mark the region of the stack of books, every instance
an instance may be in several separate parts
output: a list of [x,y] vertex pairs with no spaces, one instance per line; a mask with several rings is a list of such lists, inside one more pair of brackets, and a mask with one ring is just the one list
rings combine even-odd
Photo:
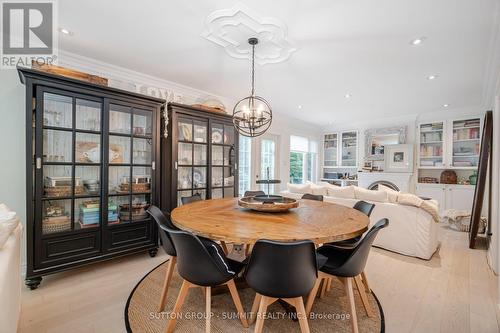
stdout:
[[[90,228],[99,226],[100,220],[100,208],[99,201],[88,201],[84,202],[80,205],[79,222],[81,228]],[[110,201],[108,204],[108,225],[113,224],[119,223],[118,214],[118,208],[116,204]]]

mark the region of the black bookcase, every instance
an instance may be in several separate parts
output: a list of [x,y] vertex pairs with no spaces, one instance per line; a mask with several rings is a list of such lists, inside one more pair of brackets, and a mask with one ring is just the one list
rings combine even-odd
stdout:
[[189,196],[198,193],[205,199],[213,199],[238,196],[238,148],[239,136],[233,125],[231,115],[220,112],[213,112],[203,109],[175,103],[168,103],[167,116],[163,119],[164,129],[166,124],[166,137],[162,135],[161,143],[162,175],[161,183],[162,193],[161,206],[164,211],[169,212],[180,204],[181,197]]
[[160,195],[159,179],[160,135],[160,117],[164,101],[160,99],[85,82],[30,69],[19,68],[18,73],[26,88],[26,132],[27,258],[26,285],[32,289],[37,288],[43,276],[86,264],[142,251],[149,251],[151,256],[155,256],[158,248],[158,236],[156,226],[145,211],[150,204],[158,204]]

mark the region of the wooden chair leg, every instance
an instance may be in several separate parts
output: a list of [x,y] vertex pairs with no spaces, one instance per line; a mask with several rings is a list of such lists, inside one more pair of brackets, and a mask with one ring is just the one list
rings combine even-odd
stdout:
[[175,256],[170,258],[166,273],[164,282],[160,301],[159,306],[159,312],[162,312],[165,306],[166,301],[168,292],[169,286],[173,272],[175,268],[177,258]]
[[276,298],[272,298],[265,296],[261,296],[261,299],[257,316],[254,333],[262,333],[262,331],[264,323],[264,317],[268,306],[273,303],[277,300]]
[[321,291],[320,294],[320,298],[323,298],[325,296],[327,283],[328,279],[329,278],[323,278],[322,281]]
[[305,309],[302,297],[299,297],[295,299],[295,300],[297,317],[300,325],[301,333],[310,333],[307,317],[308,317],[308,314]]
[[263,296],[259,294],[257,292],[251,309],[250,315],[250,319],[249,323],[250,325],[254,323],[256,316],[257,318],[257,314],[261,301],[262,297]]
[[362,281],[364,285],[365,289],[365,290],[367,293],[371,293],[371,289],[369,285],[368,280],[364,271],[361,274]]
[[226,255],[230,253],[229,252],[226,244],[224,241],[220,241],[221,245],[221,246],[223,249]]
[[312,290],[310,292],[307,299],[306,304],[305,310],[307,315],[310,313],[315,299],[321,282],[321,277],[318,277],[314,285]]
[[186,296],[188,292],[191,285],[191,283],[185,280],[183,280],[183,282],[173,310],[172,311],[172,316],[170,320],[168,322],[167,326],[165,330],[165,333],[172,333],[174,330],[177,320],[177,318],[184,302]]
[[233,301],[238,312],[238,315],[243,326],[243,327],[248,328],[248,324],[242,304],[235,284],[234,280],[227,281],[227,285],[230,291]]
[[367,315],[370,317],[374,317],[375,316],[370,305],[366,292],[365,292],[363,284],[361,280],[361,278],[358,274],[354,279],[356,285],[363,304],[365,310]]
[[326,289],[327,287],[326,291],[329,292],[331,290],[332,280],[334,279],[330,278],[329,278],[327,282],[327,286]]
[[356,311],[355,304],[353,289],[352,278],[345,278],[345,289],[347,296],[349,309],[351,316],[351,328],[353,333],[359,333],[357,322],[357,315]]
[[206,333],[210,333],[211,323],[211,287],[205,287],[206,299],[206,327],[205,331]]

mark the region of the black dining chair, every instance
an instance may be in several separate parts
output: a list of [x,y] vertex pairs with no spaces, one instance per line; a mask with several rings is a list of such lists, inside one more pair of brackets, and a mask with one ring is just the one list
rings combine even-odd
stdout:
[[309,332],[305,309],[302,297],[311,291],[317,279],[317,262],[314,243],[310,241],[289,242],[285,243],[267,240],[259,240],[255,244],[245,271],[245,277],[249,286],[257,292],[251,311],[251,321],[257,314],[257,321],[255,327],[255,332],[261,332],[264,324],[264,317],[267,307],[280,299],[295,307],[300,326],[302,332]]
[[154,219],[158,226],[159,234],[162,242],[162,246],[167,254],[171,257],[168,264],[164,281],[158,309],[160,313],[164,309],[170,283],[175,267],[177,259],[177,255],[175,247],[169,234],[167,230],[169,229],[176,230],[180,230],[175,227],[169,219],[157,206],[151,205],[147,211],[152,218]]
[[251,197],[259,195],[265,195],[265,192],[263,191],[245,191],[244,196],[245,197]]
[[201,201],[202,199],[200,194],[198,193],[195,194],[191,196],[185,197],[181,197],[181,202],[183,205],[188,204],[194,202]]
[[176,250],[177,254],[177,267],[179,275],[183,278],[183,282],[169,321],[166,328],[165,332],[170,333],[174,330],[178,317],[186,296],[190,288],[197,287],[201,287],[205,289],[206,303],[206,331],[210,332],[211,304],[211,288],[220,285],[227,285],[228,287],[242,324],[246,328],[248,325],[240,298],[233,279],[242,271],[245,265],[243,263],[227,258],[219,244],[207,239],[200,238],[187,231],[169,229],[167,228]]
[[[360,242],[362,235],[353,238],[341,241],[329,243],[326,244],[339,248],[348,249],[352,249]],[[362,200],[355,203],[353,208],[363,213],[369,217],[371,216],[371,214],[375,207],[375,204],[369,203]],[[368,293],[371,290],[365,272],[362,272],[361,276],[365,289]],[[325,285],[324,285],[322,289],[321,294],[323,296],[325,292],[330,290],[331,281],[327,281],[329,282]]]
[[308,193],[307,193],[303,195],[301,199],[313,200],[318,201],[323,201],[323,195],[316,195]]
[[369,303],[360,275],[364,271],[371,248],[371,246],[378,232],[389,225],[389,220],[385,218],[379,221],[371,228],[357,245],[352,249],[345,249],[327,245],[318,248],[317,252],[327,257],[327,262],[320,268],[319,277],[312,292],[309,295],[306,305],[306,313],[310,313],[317,290],[319,285],[318,281],[336,277],[343,282],[348,299],[348,303],[351,315],[351,323],[353,332],[358,332],[357,318],[354,299],[353,282],[355,283],[367,315],[371,317],[374,315]]

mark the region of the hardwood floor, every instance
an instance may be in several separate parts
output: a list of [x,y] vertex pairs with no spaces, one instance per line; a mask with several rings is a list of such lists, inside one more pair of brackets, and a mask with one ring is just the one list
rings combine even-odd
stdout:
[[[430,261],[426,261],[403,256],[380,249],[374,249],[371,253],[366,271],[371,287],[378,297],[384,308],[387,332],[499,332],[499,318],[496,310],[497,294],[497,278],[489,269],[486,262],[486,252],[482,250],[468,250],[467,245],[467,234],[453,231],[442,226],[440,238],[442,243],[440,250]],[[136,255],[90,266],[44,278],[39,289],[32,291],[23,289],[23,301],[19,332],[48,333],[65,332],[104,333],[125,332],[124,319],[124,307],[130,291],[146,272],[162,262],[168,257],[161,250],[155,259],[145,254]],[[253,331],[253,325],[248,331]]]

